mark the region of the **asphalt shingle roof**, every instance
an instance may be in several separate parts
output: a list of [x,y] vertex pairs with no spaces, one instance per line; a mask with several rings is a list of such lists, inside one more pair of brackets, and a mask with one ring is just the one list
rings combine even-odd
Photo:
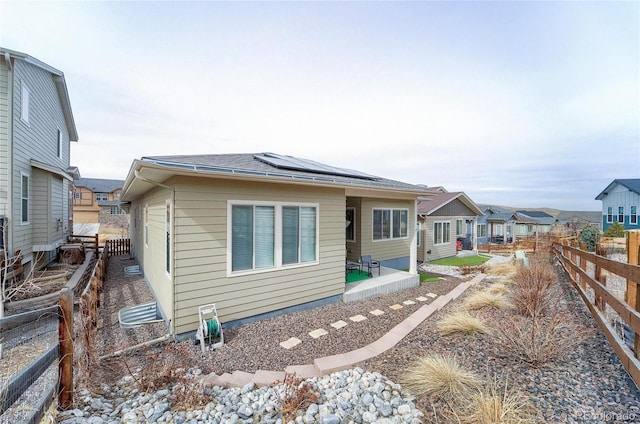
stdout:
[[86,188],[90,190],[95,193],[109,193],[114,191],[118,189],[122,189],[124,185],[124,180],[101,179],[93,178],[80,178],[74,181],[75,187],[81,187]]

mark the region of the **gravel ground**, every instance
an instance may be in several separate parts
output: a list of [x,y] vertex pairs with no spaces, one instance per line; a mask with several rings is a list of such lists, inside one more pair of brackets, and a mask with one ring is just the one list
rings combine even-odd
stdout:
[[[473,370],[489,380],[508,381],[509,387],[523,394],[536,409],[538,422],[610,423],[640,422],[640,395],[602,333],[598,330],[585,306],[563,275],[559,273],[559,282],[562,288],[562,303],[581,329],[591,329],[591,334],[564,357],[535,368],[505,355],[492,341],[490,336],[440,336],[436,331],[436,322],[458,305],[458,301],[440,311],[420,325],[394,348],[360,365],[365,371],[378,372],[397,381],[402,373],[421,355],[437,352],[455,356],[465,368]],[[137,369],[147,370],[166,363],[168,356],[173,364],[186,365],[219,374],[232,371],[281,370],[286,366],[311,363],[314,358],[356,349],[377,339],[423,304],[407,305],[399,311],[392,311],[387,307],[429,293],[446,294],[466,277],[445,276],[443,280],[394,294],[349,304],[339,303],[270,319],[225,331],[225,346],[202,356],[199,347],[188,341],[159,354],[159,347],[122,358],[104,361],[95,369],[97,380],[109,384]],[[133,263],[122,258],[112,258],[100,313],[99,329],[95,345],[104,354],[163,335],[166,331],[162,323],[123,331],[118,325],[117,312],[122,307],[149,301],[151,297],[141,277],[123,277],[123,267]],[[449,422],[443,413],[446,407],[430,399],[420,398],[415,402],[431,422]],[[290,350],[283,349],[279,343],[291,337],[297,337],[304,342]],[[330,334],[313,340],[307,333],[318,328],[325,328]],[[338,320],[348,321],[350,325],[338,331],[328,325]],[[352,323],[347,318],[359,314],[367,316],[367,321]],[[509,319],[489,310],[483,315],[491,319]],[[368,313],[375,308],[386,312],[376,318]],[[478,288],[486,287],[498,277],[488,277]],[[431,267],[430,274],[439,271]]]

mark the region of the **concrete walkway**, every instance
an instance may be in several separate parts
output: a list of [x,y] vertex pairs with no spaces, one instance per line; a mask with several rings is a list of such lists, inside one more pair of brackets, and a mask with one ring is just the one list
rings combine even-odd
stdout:
[[362,362],[374,357],[393,347],[425,320],[433,314],[464,293],[467,289],[483,280],[486,275],[480,274],[470,280],[460,284],[449,293],[439,297],[429,304],[423,306],[393,328],[386,334],[374,342],[364,347],[348,352],[315,359],[313,364],[297,365],[289,366],[283,371],[272,371],[258,370],[255,374],[242,371],[236,371],[219,375],[212,373],[202,379],[201,383],[205,386],[242,387],[252,382],[259,386],[270,385],[277,381],[284,381],[286,374],[295,373],[297,377],[305,379],[316,377],[351,368]]

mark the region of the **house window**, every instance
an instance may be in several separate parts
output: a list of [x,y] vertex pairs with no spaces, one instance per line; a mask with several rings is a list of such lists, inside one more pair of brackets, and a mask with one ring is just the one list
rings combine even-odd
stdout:
[[148,248],[149,236],[149,210],[148,205],[145,205],[144,210],[144,238],[145,246],[147,246]]
[[346,241],[355,242],[355,208],[349,206],[346,210],[345,233],[345,237]]
[[638,224],[637,207],[635,206],[631,206],[630,209],[630,224],[632,225],[636,225]]
[[121,208],[122,207],[117,206],[111,206],[110,209],[110,214],[113,215],[123,215],[127,213]]
[[607,223],[612,223],[613,221],[613,210],[611,206],[607,208]]
[[21,173],[21,223],[29,223],[29,193],[30,195],[29,182],[30,178],[28,174]]
[[373,209],[373,241],[379,240],[405,238],[407,237],[408,219],[408,209]]
[[486,237],[487,233],[487,225],[485,224],[478,224],[477,227],[477,237]]
[[81,199],[82,195],[82,193],[78,191],[76,192],[74,192],[74,199],[79,200]]
[[463,220],[461,219],[457,219],[456,222],[456,236],[461,236],[463,233]]
[[165,209],[165,251],[165,268],[167,273],[170,274],[171,268],[170,264],[171,260],[170,246],[171,246],[170,242],[171,236],[171,201],[167,199]]
[[21,95],[22,93],[21,100],[21,120],[28,124],[29,122],[29,111],[30,95],[30,91],[27,85],[21,80]]
[[434,222],[434,245],[450,243],[450,222]]
[[317,259],[318,243],[317,244],[318,220],[317,205],[277,204],[230,204],[230,222],[229,226],[231,245],[231,272],[278,268],[300,264],[315,263]]
[[98,201],[107,201],[109,200],[108,195],[108,193],[95,193],[95,200]]
[[620,223],[624,223],[624,208],[623,206],[619,206],[618,209],[618,222]]
[[60,129],[57,129],[57,157],[61,159],[62,157],[63,146],[62,145],[62,133]]

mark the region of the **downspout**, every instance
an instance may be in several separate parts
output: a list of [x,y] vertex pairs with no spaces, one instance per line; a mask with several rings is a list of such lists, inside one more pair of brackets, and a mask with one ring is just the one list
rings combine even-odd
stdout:
[[13,106],[14,102],[13,93],[14,76],[10,52],[5,52],[5,60],[8,70],[7,93],[8,105],[7,116],[8,116],[7,131],[7,211],[2,211],[5,213],[6,237],[6,243],[5,250],[13,252],[13,197],[14,193],[13,166],[13,118]]
[[414,223],[413,227],[415,231],[412,231],[412,237],[410,247],[410,261],[409,274],[417,274],[417,238],[416,234],[417,222],[417,204],[418,200],[415,198],[413,205],[412,212],[411,216],[413,217]]
[[[171,272],[170,279],[172,287],[171,298],[172,318],[175,318],[176,314],[175,299],[175,255],[175,205],[175,189],[172,187],[149,179],[140,175],[139,170],[134,170],[134,174],[135,178],[153,185],[169,190],[171,194],[170,195],[172,208],[171,219],[171,238],[170,242],[171,266]],[[170,334],[175,337],[175,328],[172,322],[170,325]]]

